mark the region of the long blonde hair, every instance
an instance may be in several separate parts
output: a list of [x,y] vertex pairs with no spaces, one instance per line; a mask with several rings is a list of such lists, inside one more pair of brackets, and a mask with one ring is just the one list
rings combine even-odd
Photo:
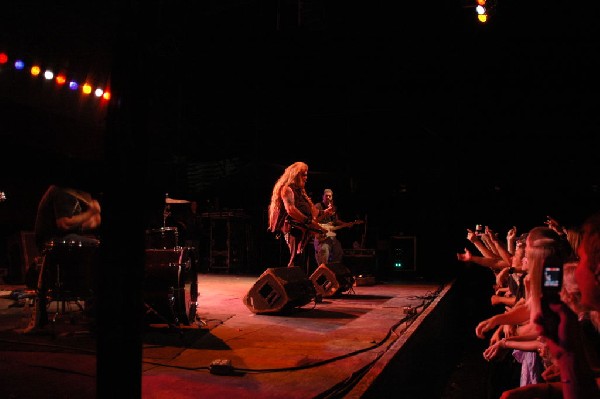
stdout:
[[[275,233],[281,226],[278,225],[280,215],[283,205],[281,194],[282,189],[286,186],[292,186],[299,183],[299,176],[308,171],[308,166],[305,162],[298,161],[288,166],[276,182],[273,188],[270,203],[268,209],[268,230]],[[313,204],[306,192],[304,187],[302,187],[302,193],[311,205],[312,209]]]

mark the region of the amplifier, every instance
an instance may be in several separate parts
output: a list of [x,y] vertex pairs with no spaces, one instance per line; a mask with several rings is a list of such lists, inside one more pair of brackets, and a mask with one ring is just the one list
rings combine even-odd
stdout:
[[377,264],[376,249],[344,249],[344,253],[343,264],[351,271],[353,276],[372,276],[376,274],[377,270]]
[[356,257],[362,256],[373,257],[377,254],[375,249],[344,249],[343,252],[344,252],[344,256],[358,256]]
[[393,272],[416,271],[417,240],[415,236],[396,236],[391,237],[390,244],[391,269]]

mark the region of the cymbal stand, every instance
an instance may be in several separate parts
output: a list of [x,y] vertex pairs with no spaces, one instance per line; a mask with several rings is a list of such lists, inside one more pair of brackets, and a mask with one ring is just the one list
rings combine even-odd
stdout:
[[170,205],[169,204],[165,204],[164,210],[163,213],[163,228],[166,227],[166,222],[167,218],[171,215],[170,209]]

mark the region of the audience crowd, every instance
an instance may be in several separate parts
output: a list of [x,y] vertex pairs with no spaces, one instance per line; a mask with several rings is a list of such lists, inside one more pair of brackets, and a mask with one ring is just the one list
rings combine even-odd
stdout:
[[[600,398],[600,213],[591,215],[579,226],[568,228],[549,216],[545,222],[519,235],[515,225],[502,236],[487,225],[482,231],[467,229],[468,246],[463,253],[457,253],[457,260],[491,269],[495,276],[494,292],[490,299],[493,309],[492,316],[479,322],[474,329],[477,337],[486,341],[487,346],[482,355],[490,363],[488,395],[489,399],[542,399],[546,398],[583,399]],[[543,283],[552,277],[550,271],[559,269],[558,287],[548,287]]]

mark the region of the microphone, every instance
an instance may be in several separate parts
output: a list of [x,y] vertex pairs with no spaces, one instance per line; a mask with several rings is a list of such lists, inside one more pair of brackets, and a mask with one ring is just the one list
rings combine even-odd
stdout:
[[329,206],[328,206],[331,211],[331,215],[334,215],[336,212],[336,210],[333,203],[333,200],[331,200],[329,204]]

